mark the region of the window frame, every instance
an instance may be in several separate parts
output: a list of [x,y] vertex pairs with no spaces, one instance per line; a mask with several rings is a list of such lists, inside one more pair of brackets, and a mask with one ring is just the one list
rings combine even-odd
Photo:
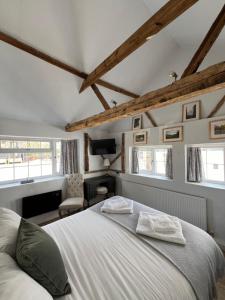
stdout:
[[220,181],[216,180],[211,180],[206,178],[205,175],[203,162],[202,165],[202,179],[201,183],[206,184],[212,184],[221,185],[225,185],[225,144],[216,144],[214,145],[203,145],[199,146],[202,152],[203,149],[223,149],[224,164],[223,165],[224,172],[224,176],[223,180]]
[[172,149],[172,145],[165,145],[153,146],[147,145],[145,146],[135,146],[131,147],[131,152],[135,149],[139,150],[149,148],[152,154],[152,171],[146,171],[146,173],[132,173],[132,158],[130,161],[130,172],[132,175],[141,176],[151,177],[154,178],[165,179],[169,180],[169,179],[166,175],[166,171],[165,174],[160,173],[156,173],[156,151],[159,150],[165,150]]
[[[28,177],[21,178],[19,179],[15,179],[15,167],[14,162],[13,165],[13,177],[14,179],[10,180],[0,181],[0,186],[3,185],[20,183],[22,180],[31,179],[45,179],[54,177],[62,175],[60,174],[60,170],[58,173],[57,171],[57,156],[56,143],[62,141],[59,139],[37,138],[18,137],[6,137],[8,136],[1,137],[0,135],[0,154],[4,153],[9,154],[22,153],[26,154],[33,153],[39,153],[37,154],[46,153],[51,153],[52,174],[50,175],[36,176],[29,176],[29,166],[28,169]],[[40,142],[49,142],[51,147],[47,148],[1,148],[1,141],[9,141],[20,142],[18,141],[33,142],[35,141]]]

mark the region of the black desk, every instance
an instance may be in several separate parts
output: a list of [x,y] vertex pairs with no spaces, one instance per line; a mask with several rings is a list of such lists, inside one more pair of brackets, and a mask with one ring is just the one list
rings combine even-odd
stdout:
[[94,177],[90,178],[84,180],[84,194],[85,198],[87,201],[89,207],[89,201],[94,198],[96,197],[96,188],[99,186],[103,186],[107,187],[108,191],[108,193],[115,193],[116,181],[114,176],[107,175],[103,175],[103,176]]

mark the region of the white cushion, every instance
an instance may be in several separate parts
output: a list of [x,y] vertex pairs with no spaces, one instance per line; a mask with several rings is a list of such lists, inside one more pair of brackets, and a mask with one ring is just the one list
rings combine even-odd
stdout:
[[0,252],[5,252],[14,257],[15,255],[16,246],[17,234],[20,223],[21,218],[18,214],[11,210],[4,208],[0,207]]
[[76,209],[81,208],[83,205],[84,199],[81,197],[72,197],[74,198],[69,198],[65,200],[60,204],[59,209],[74,209],[72,208]]
[[102,186],[98,186],[100,187],[97,187],[96,191],[98,195],[99,194],[100,195],[104,195],[108,193],[108,191],[107,187]]
[[53,300],[52,296],[40,285],[28,275],[18,267],[16,263],[8,254],[4,253],[0,253],[0,299],[5,300]]

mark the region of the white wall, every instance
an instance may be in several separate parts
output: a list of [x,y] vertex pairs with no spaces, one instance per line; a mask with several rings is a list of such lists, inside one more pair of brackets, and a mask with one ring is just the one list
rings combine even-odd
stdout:
[[[127,180],[137,183],[132,186],[135,192],[139,191],[141,199],[143,195],[143,184],[185,193],[208,198],[208,217],[210,230],[214,231],[217,239],[220,240],[220,243],[225,245],[225,191],[221,189],[185,183],[185,159],[184,148],[185,144],[211,143],[216,141],[210,140],[208,136],[208,122],[207,117],[211,111],[224,95],[225,89],[185,101],[184,103],[196,100],[201,100],[201,120],[193,122],[184,123],[184,141],[181,143],[173,143],[174,153],[174,181],[168,181],[140,177],[133,175],[129,175],[129,148],[133,142],[133,133],[129,132],[132,126],[132,119],[130,118],[112,123],[111,132],[111,136],[119,137],[122,132],[126,132],[126,175],[120,175],[120,184],[118,184],[119,190],[122,194],[123,181]],[[149,81],[149,85],[143,93],[162,87],[171,83],[168,75],[172,70],[177,72],[180,77],[191,59],[196,50],[194,47],[184,47],[186,48],[177,47],[172,56],[170,56],[163,68],[159,68],[154,77]],[[161,135],[161,131],[163,126],[173,126],[182,122],[182,103],[170,105],[166,107],[154,110],[150,112],[157,124],[161,127],[153,128],[150,124],[147,118],[143,115],[143,128],[148,128],[148,144],[153,145],[158,145],[162,144]],[[214,45],[199,68],[200,70],[224,60],[224,50]],[[225,105],[216,113],[216,117],[224,118],[225,114]],[[120,163],[119,161],[114,165],[114,169],[120,169]],[[118,144],[121,138],[117,138]],[[218,142],[225,142],[223,139]]]
[[[11,120],[4,119],[0,119],[0,136],[34,137],[54,138],[67,139],[77,139],[79,152],[78,156],[79,162],[79,171],[84,174],[84,170],[83,132],[75,133],[68,133],[62,128],[52,126],[45,124]],[[62,189],[64,180],[63,181],[63,177],[59,177],[49,180],[45,180],[28,184],[22,185],[18,184],[11,186],[6,186],[0,185],[0,206],[6,207],[14,210],[21,214],[21,199],[26,196],[43,193],[56,190]],[[96,170],[103,169],[103,159],[99,156],[90,156],[89,158],[90,170]],[[90,137],[98,139],[106,137],[106,132],[99,130],[89,130]],[[97,176],[105,173],[93,173],[91,174],[85,174],[84,177]]]
[[[178,123],[177,125],[184,125],[184,141],[180,143],[171,143],[173,147],[173,156],[174,178],[173,180],[164,180],[128,174],[130,173],[129,154],[129,149],[133,144],[133,132],[128,130],[125,134],[126,154],[125,152],[126,162],[126,174],[120,174],[118,177],[118,192],[122,194],[123,192],[123,186],[128,181],[134,183],[129,185],[130,190],[130,194],[139,195],[137,200],[142,202],[146,201],[146,186],[151,186],[159,188],[183,193],[203,197],[207,199],[207,207],[209,230],[214,232],[216,238],[220,243],[225,245],[225,189],[215,188],[194,184],[185,183],[185,145],[190,144],[211,143],[217,141],[209,139],[208,126],[209,121],[215,118],[209,120],[205,119],[197,121],[183,123]],[[150,128],[146,129],[148,132],[148,145],[162,145],[162,134],[161,134],[163,127],[159,127],[155,128]],[[120,143],[121,133],[111,133],[111,136],[116,137],[118,143]],[[120,163],[119,161],[115,164],[114,168],[120,170]],[[225,142],[225,140],[220,140],[216,142]]]

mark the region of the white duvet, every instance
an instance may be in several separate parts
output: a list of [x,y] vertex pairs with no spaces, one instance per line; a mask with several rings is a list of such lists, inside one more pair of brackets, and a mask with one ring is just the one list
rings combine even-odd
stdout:
[[181,273],[167,260],[160,254],[130,232],[118,225],[112,221],[89,210],[83,212],[64,219],[46,226],[44,228],[56,241],[61,251],[72,289],[72,294],[56,299],[63,300],[151,300],[197,300],[189,283]]

